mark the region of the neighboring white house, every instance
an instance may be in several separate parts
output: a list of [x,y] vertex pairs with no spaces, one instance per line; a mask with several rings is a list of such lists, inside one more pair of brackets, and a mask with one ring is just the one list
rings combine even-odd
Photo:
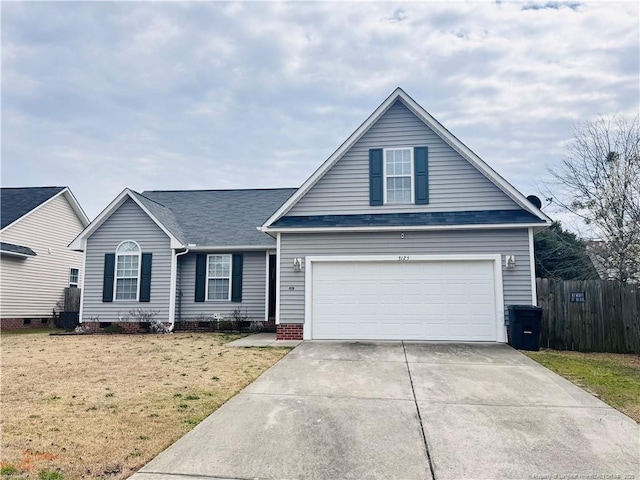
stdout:
[[0,201],[1,206],[0,255],[0,327],[4,329],[50,325],[54,309],[58,309],[63,300],[65,287],[78,287],[81,283],[83,255],[68,248],[69,243],[89,224],[89,220],[68,187],[29,187],[25,188],[1,188]]

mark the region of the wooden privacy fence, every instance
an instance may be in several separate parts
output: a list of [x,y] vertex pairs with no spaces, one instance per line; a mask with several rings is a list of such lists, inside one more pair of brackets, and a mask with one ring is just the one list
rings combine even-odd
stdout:
[[79,325],[79,315],[81,291],[79,288],[66,287],[64,290],[64,308],[62,312],[60,312],[59,316],[56,320],[56,327],[71,330]]
[[586,352],[631,353],[640,354],[640,287],[618,282],[602,280],[568,281],[536,278],[538,304],[543,310],[540,343],[541,347]]
[[80,308],[81,289],[75,288],[66,287],[64,290],[64,312],[79,312]]

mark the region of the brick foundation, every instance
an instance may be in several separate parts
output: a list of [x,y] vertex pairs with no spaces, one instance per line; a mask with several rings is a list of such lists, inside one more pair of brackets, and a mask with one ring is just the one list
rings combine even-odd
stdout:
[[276,340],[303,340],[303,324],[278,324],[276,332]]
[[84,322],[79,325],[83,330],[84,331],[88,333],[97,333],[100,331],[98,322]]
[[276,330],[275,317],[269,317],[267,321],[264,325],[263,331],[266,332],[276,332]]
[[[109,329],[109,326],[113,327],[119,327],[122,329],[122,333],[130,334],[143,333],[149,333],[149,327],[148,323],[132,322],[106,322],[110,324],[108,325],[104,322],[85,322],[80,324],[83,330],[87,333],[108,333]],[[170,325],[165,322],[166,327]]]
[[216,321],[212,320],[207,320],[185,319],[186,320],[176,321],[174,325],[174,331],[193,332],[217,332],[222,331],[227,332],[231,331],[250,332],[256,332],[275,331],[275,322],[272,323],[259,321],[252,322],[248,321],[244,322],[239,322],[227,320]]
[[[175,322],[173,331],[178,332],[207,332],[230,331],[268,331],[270,323],[256,322],[263,325],[261,329],[259,324],[253,326],[256,330],[251,329],[246,321],[247,325],[241,328],[235,322],[225,321],[218,322],[210,321],[183,320]],[[132,334],[149,332],[149,324],[137,322],[84,322],[79,324],[86,333],[108,333],[110,329],[117,327],[121,328],[123,333]],[[169,322],[164,325],[169,327]],[[302,334],[300,328],[300,339]],[[275,331],[274,327],[271,331]]]
[[174,325],[174,331],[179,332],[211,332],[217,330],[216,326],[216,322],[210,321],[195,321],[185,320],[183,321],[176,321]]
[[0,330],[14,330],[36,328],[54,328],[54,318],[6,318],[0,319]]

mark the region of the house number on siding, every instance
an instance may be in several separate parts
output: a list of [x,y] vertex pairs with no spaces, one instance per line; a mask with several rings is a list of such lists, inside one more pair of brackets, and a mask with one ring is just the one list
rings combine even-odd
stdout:
[[410,259],[410,257],[409,256],[401,255],[399,256],[398,257],[398,261],[409,261]]

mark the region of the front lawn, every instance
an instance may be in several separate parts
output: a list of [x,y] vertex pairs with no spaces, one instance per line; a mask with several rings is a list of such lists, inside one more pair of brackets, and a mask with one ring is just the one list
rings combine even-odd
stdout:
[[1,340],[2,383],[0,395],[1,405],[1,475],[10,479],[13,471],[18,478],[92,479],[96,478],[113,480],[126,478],[183,435],[286,354],[289,349],[275,348],[226,348],[225,343],[238,337],[211,333],[194,334],[50,336],[46,334],[17,335],[3,334]]
[[549,350],[542,350],[538,352],[523,352],[529,357],[598,397],[603,401],[640,423],[640,356],[628,354],[586,353]]

